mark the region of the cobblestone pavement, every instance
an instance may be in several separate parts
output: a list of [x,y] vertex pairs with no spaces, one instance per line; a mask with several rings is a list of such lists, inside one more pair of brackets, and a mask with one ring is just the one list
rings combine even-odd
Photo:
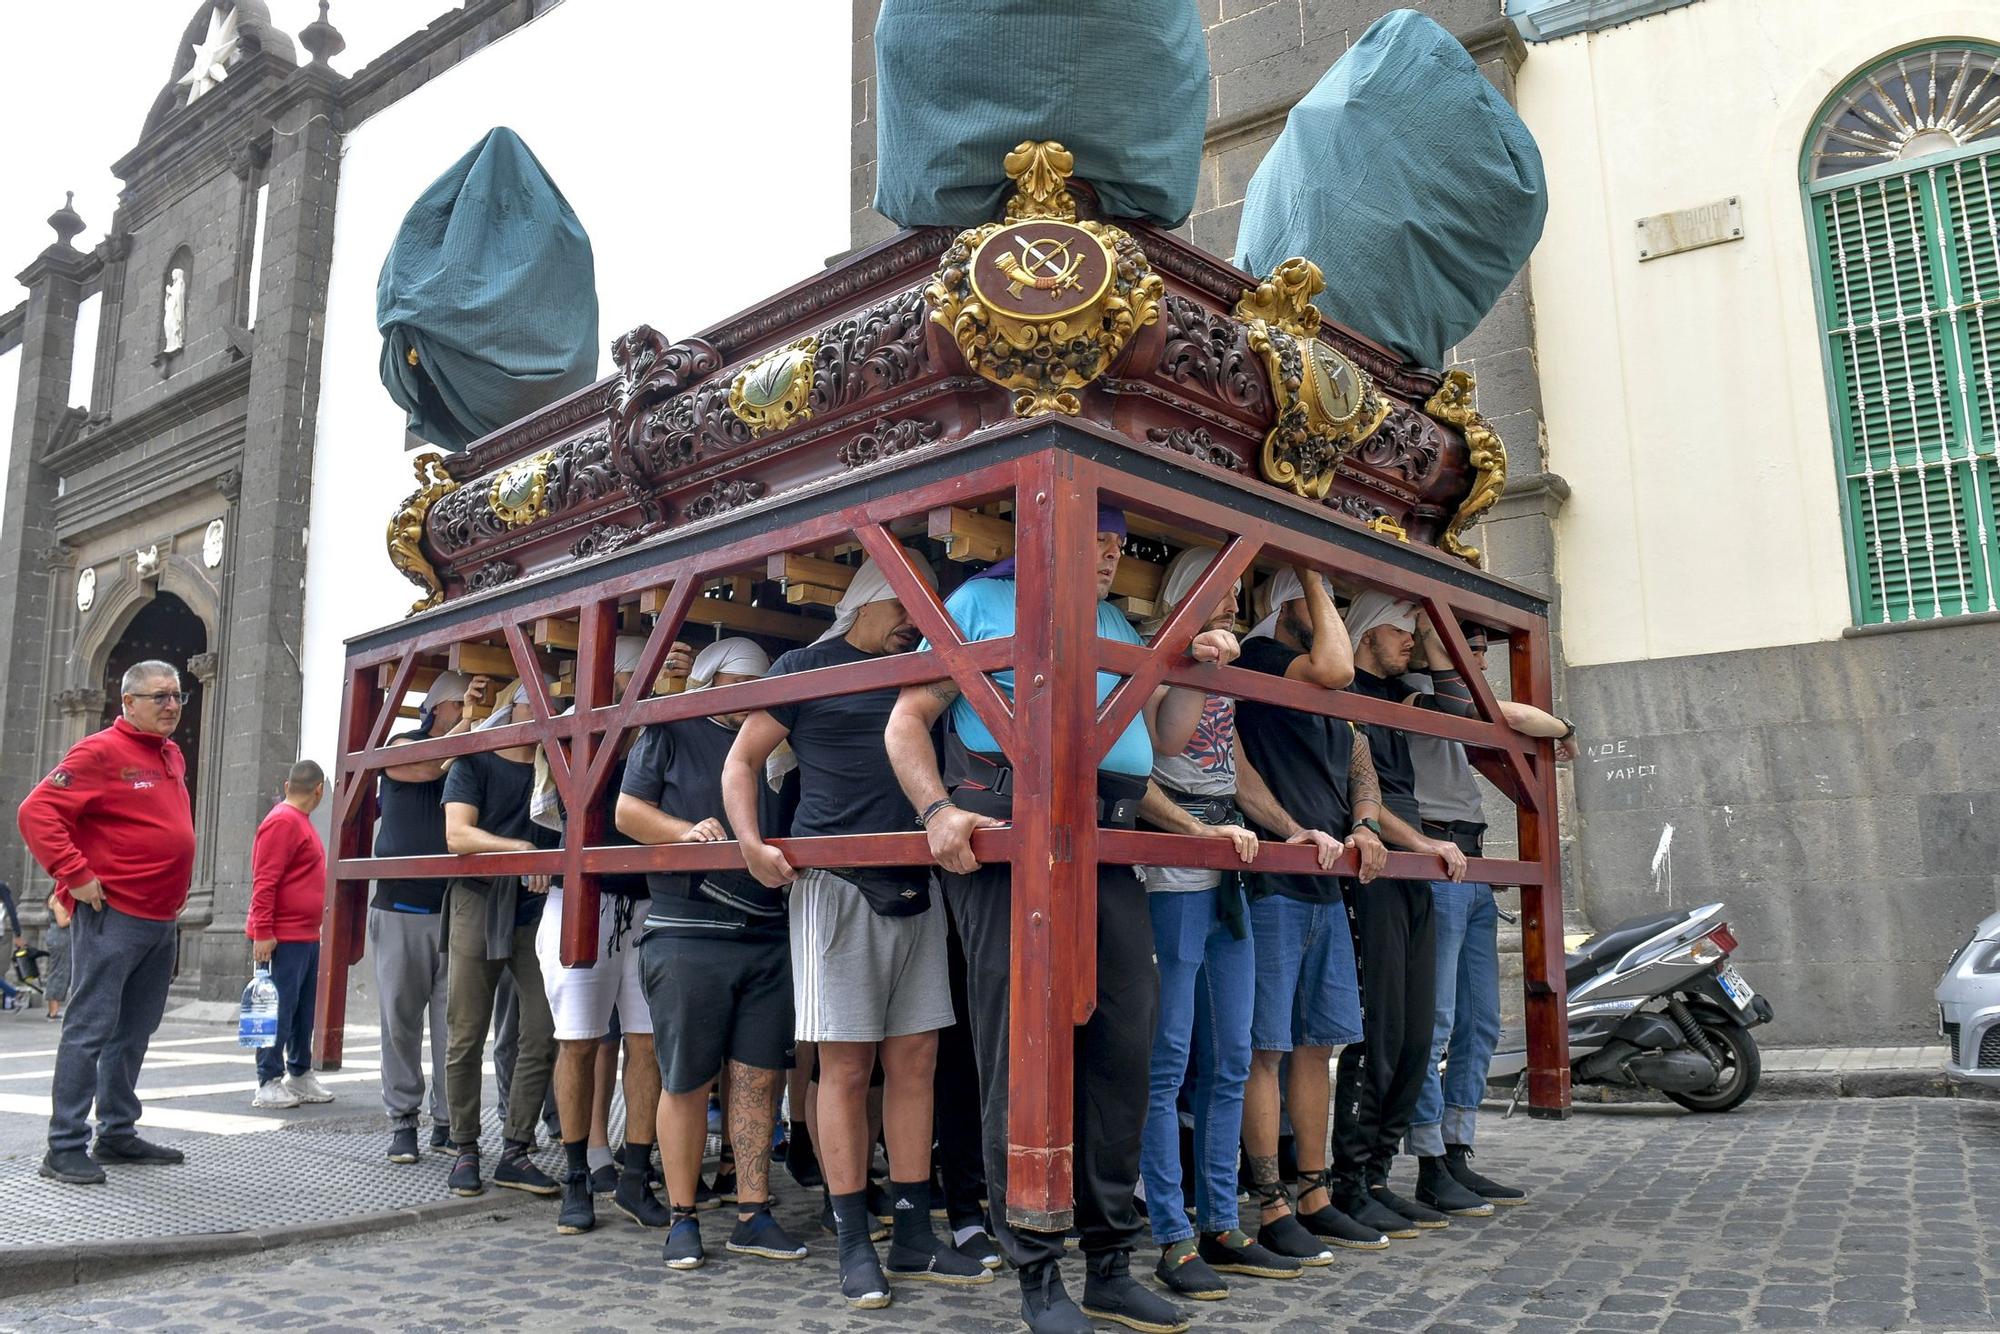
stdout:
[[[1368,1255],[1343,1254],[1334,1266],[1285,1283],[1240,1279],[1229,1301],[1189,1307],[1200,1327],[1278,1330],[1736,1331],[1774,1328],[2000,1330],[2000,1103],[1934,1099],[1749,1104],[1734,1115],[1707,1118],[1654,1108],[1591,1109],[1559,1124],[1488,1118],[1479,1165],[1498,1177],[1533,1183],[1531,1203]],[[884,1312],[848,1313],[836,1298],[830,1241],[812,1227],[813,1202],[785,1182],[779,1216],[814,1245],[812,1257],[792,1266],[724,1254],[725,1219],[705,1214],[711,1261],[701,1272],[669,1275],[658,1263],[659,1238],[614,1215],[591,1236],[557,1238],[550,1205],[441,1224],[426,1231],[308,1246],[43,1295],[0,1309],[0,1328],[34,1330],[473,1330],[1004,1330],[1018,1328],[1012,1278],[967,1291],[898,1284],[895,1304]]]

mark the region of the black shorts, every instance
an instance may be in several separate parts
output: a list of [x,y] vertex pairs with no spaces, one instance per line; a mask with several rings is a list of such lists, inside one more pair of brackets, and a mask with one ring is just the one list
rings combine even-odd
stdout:
[[759,1069],[783,1070],[793,1032],[794,1016],[788,940],[781,935],[767,941],[679,936],[654,932],[640,942],[641,979],[653,1021],[656,1052],[665,1091],[676,1095],[696,1091],[719,1074],[726,1059]]

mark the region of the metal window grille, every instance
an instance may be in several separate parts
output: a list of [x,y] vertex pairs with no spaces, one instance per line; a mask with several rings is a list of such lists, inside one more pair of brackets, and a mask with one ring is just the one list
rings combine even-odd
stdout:
[[[1817,245],[1820,307],[1835,431],[1842,468],[1855,612],[1862,624],[1912,621],[2000,610],[2000,479],[1995,476],[2000,445],[2000,152],[1985,133],[1959,142],[1951,136],[1965,129],[1965,88],[1935,79],[1922,94],[1905,87],[1902,155],[1871,167],[1810,181],[1808,194]],[[1891,63],[1904,71],[1936,64],[1907,54]],[[1874,89],[1896,86],[1876,70],[1856,82]],[[2000,78],[1980,93],[2000,116]],[[1982,99],[1974,123],[1990,129]],[[1810,166],[1822,171],[1827,160],[1815,153]]]

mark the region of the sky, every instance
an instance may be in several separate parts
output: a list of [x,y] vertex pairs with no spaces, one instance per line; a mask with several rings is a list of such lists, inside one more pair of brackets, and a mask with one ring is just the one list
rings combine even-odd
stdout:
[[[201,5],[199,0],[96,0],[86,5],[0,4],[0,86],[7,87],[13,119],[0,138],[0,312],[10,309],[27,295],[14,278],[54,237],[45,220],[72,190],[86,229],[74,241],[81,250],[95,245],[106,232],[122,186],[109,167],[137,144],[146,113],[171,74],[182,32]],[[348,47],[331,61],[335,71],[348,75],[437,16],[459,6],[451,0],[334,0],[329,15]],[[317,0],[265,0],[274,26],[292,35],[299,61],[309,58],[295,35],[317,15]]]

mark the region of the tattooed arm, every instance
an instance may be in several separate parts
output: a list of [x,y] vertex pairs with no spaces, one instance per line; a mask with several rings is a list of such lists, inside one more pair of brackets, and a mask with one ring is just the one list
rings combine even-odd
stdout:
[[1381,805],[1379,778],[1375,769],[1366,733],[1357,727],[1352,729],[1353,743],[1350,761],[1349,790],[1352,829],[1344,844],[1357,850],[1358,859],[1357,879],[1364,884],[1375,878],[1386,864],[1387,850],[1378,836],[1362,824],[1362,820],[1384,817],[1387,813]]

